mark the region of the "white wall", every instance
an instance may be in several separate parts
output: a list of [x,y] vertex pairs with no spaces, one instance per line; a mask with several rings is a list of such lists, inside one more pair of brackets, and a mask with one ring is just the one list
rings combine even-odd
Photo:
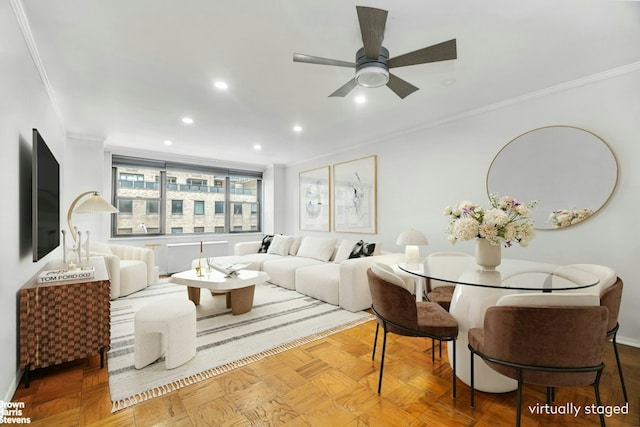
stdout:
[[0,259],[0,269],[2,276],[0,287],[0,400],[10,401],[17,386],[16,379],[18,368],[17,328],[18,322],[18,294],[20,287],[36,274],[55,253],[36,263],[32,263],[31,228],[31,184],[32,128],[38,129],[63,169],[65,144],[63,130],[30,54],[10,2],[0,2],[0,110],[0,148],[3,160],[0,175],[3,186],[2,224],[0,238],[3,243]]
[[[444,232],[448,221],[442,214],[445,207],[464,199],[483,203],[487,200],[485,179],[488,168],[495,154],[510,140],[524,132],[542,126],[562,124],[575,126],[592,131],[609,143],[619,160],[620,176],[616,193],[602,211],[584,223],[562,230],[539,231],[537,237],[528,248],[514,247],[503,250],[503,256],[561,264],[578,263],[598,263],[613,267],[625,283],[620,322],[619,341],[640,347],[640,317],[634,313],[640,302],[640,272],[637,268],[640,249],[634,214],[640,211],[640,169],[632,163],[640,158],[640,104],[636,95],[640,92],[640,65],[610,75],[603,79],[592,79],[534,96],[524,97],[520,101],[465,115],[456,120],[415,130],[376,144],[290,166],[287,171],[288,234],[300,233],[298,225],[298,172],[373,154],[378,155],[378,235],[357,235],[365,240],[382,242],[384,250],[403,251],[395,243],[397,235],[406,228],[413,227],[426,233],[430,243],[422,253],[451,249]],[[472,242],[459,242],[455,249],[473,253]]]

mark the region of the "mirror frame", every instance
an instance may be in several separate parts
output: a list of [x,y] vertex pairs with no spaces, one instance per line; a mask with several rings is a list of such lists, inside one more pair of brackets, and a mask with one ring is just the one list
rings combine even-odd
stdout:
[[[613,182],[604,200],[598,201],[593,204],[600,204],[589,211],[587,210],[584,217],[577,210],[570,212],[568,210],[558,214],[557,218],[561,216],[564,221],[561,225],[552,226],[546,217],[543,224],[535,223],[535,230],[560,230],[585,221],[598,212],[606,205],[613,196],[617,187],[619,178],[619,163],[617,158],[610,145],[599,136],[592,132],[582,128],[566,125],[551,125],[533,129],[518,135],[501,148],[494,157],[487,172],[486,179],[487,195],[497,191],[490,189],[490,179],[491,173],[501,155],[504,156],[505,152],[509,147],[513,148],[518,141],[523,141],[522,138],[537,131],[546,130],[553,128],[572,129],[577,131],[584,132],[596,140],[589,139],[588,143],[599,142],[603,145],[603,149],[610,155],[613,162],[610,166],[614,168],[615,174],[613,178]],[[569,220],[567,216],[568,212],[574,214],[573,220]],[[541,165],[538,162],[538,169],[544,171],[546,165]],[[517,194],[500,194],[510,196],[518,198]],[[576,163],[573,170],[580,166]],[[540,198],[541,203],[544,203],[544,198]],[[529,159],[535,159],[535,156],[530,156]],[[521,200],[522,203],[530,201],[528,200]],[[564,171],[562,173],[566,174],[568,172]],[[574,144],[575,140],[570,143]],[[602,192],[604,195],[604,188]]]

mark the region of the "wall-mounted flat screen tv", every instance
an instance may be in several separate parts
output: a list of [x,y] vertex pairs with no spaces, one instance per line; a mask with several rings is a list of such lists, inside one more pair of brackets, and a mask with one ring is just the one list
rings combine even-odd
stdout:
[[32,229],[33,261],[38,261],[60,245],[60,165],[37,129],[33,129],[32,182]]

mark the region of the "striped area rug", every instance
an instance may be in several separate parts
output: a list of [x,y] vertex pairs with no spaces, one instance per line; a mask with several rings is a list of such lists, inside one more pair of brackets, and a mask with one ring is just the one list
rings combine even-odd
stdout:
[[134,368],[134,351],[133,318],[137,310],[152,301],[166,298],[187,299],[186,287],[167,283],[159,283],[134,294],[111,301],[111,349],[108,354],[109,383],[113,412],[135,404],[242,366],[373,319],[371,315],[365,312],[353,313],[287,289],[265,283],[256,285],[253,309],[248,313],[235,316],[226,308],[225,295],[212,296],[209,292],[201,291],[201,303],[197,308],[197,354],[191,361],[174,369],[166,370],[163,358],[139,371]]

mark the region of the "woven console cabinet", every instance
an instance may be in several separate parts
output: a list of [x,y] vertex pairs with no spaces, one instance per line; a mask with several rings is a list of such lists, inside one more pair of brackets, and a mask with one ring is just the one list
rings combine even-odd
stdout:
[[78,283],[72,282],[38,283],[35,278],[21,288],[19,293],[20,301],[19,343],[20,351],[20,369],[25,370],[25,386],[29,386],[29,371],[36,369],[84,358],[94,354],[100,354],[101,367],[104,367],[104,356],[110,348],[110,284],[103,257],[97,257],[90,260],[91,264],[96,268],[95,275],[91,280]]

